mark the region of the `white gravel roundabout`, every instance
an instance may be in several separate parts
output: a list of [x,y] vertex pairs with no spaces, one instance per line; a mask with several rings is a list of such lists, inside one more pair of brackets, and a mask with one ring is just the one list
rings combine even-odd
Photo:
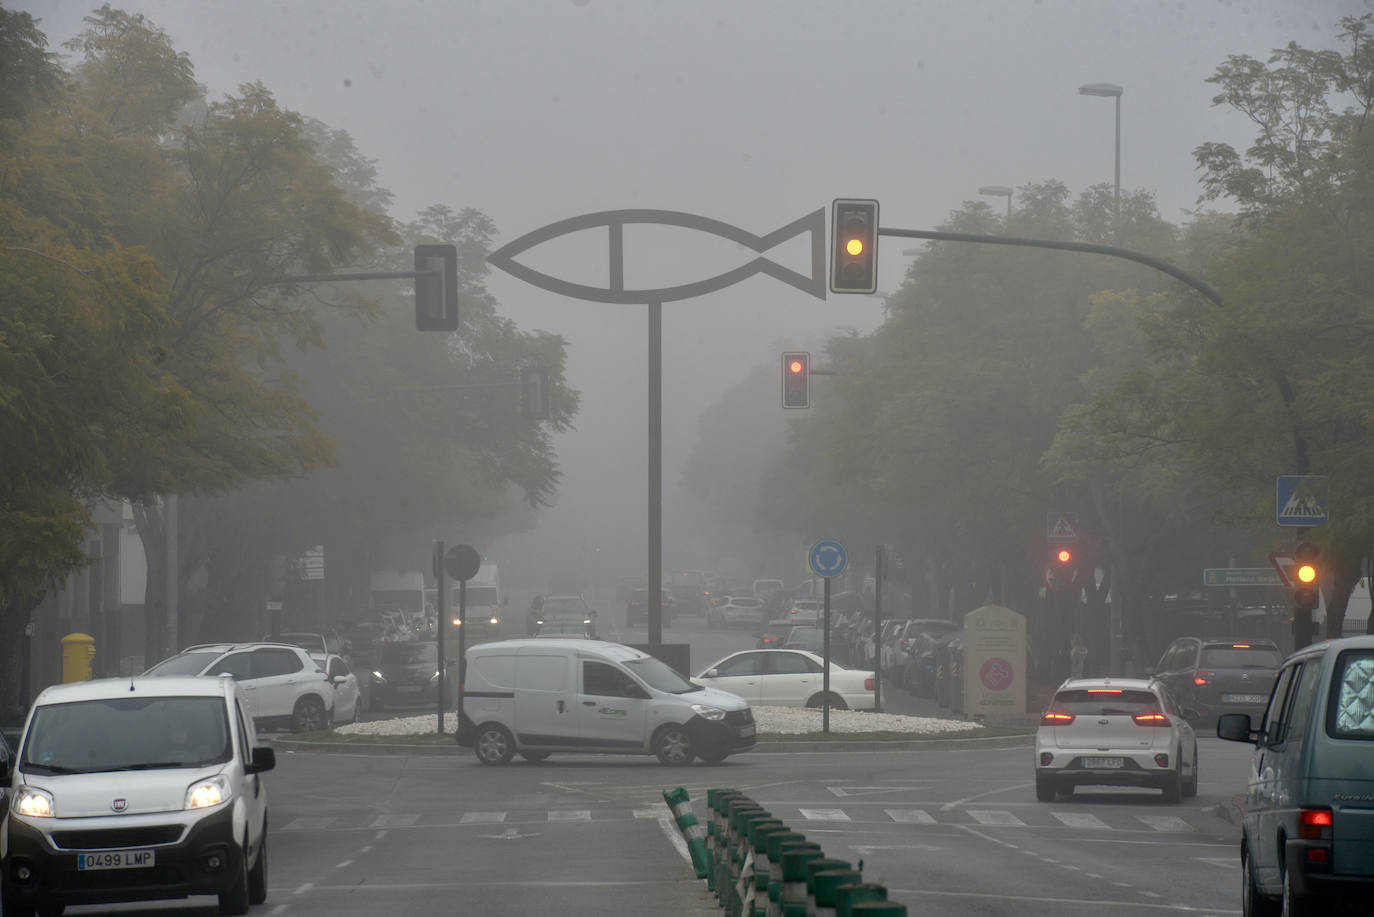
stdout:
[[[886,732],[925,735],[972,731],[984,728],[977,723],[963,720],[851,711],[830,711],[830,733],[863,733]],[[760,737],[771,735],[804,735],[822,732],[822,711],[818,709],[771,707],[754,707],[753,711]],[[435,732],[437,714],[432,712],[421,715],[358,723],[337,727],[334,731],[341,735],[415,735]],[[456,712],[445,716],[445,731],[451,733],[457,730]]]

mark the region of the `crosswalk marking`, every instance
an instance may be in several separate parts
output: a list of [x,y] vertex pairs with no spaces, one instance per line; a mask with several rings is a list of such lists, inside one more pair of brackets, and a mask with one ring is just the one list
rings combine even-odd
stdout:
[[1053,816],[1067,827],[1076,828],[1107,829],[1108,825],[1096,816],[1088,813],[1052,812]]
[[1156,831],[1163,832],[1195,832],[1194,828],[1181,818],[1176,816],[1163,816],[1137,815],[1139,820]]
[[548,813],[548,822],[560,822],[591,821],[591,810],[550,810]]
[[460,824],[487,824],[504,822],[507,813],[502,811],[496,812],[468,812],[463,814],[460,819]]
[[1025,826],[1024,822],[1009,811],[1003,810],[968,810],[969,814],[982,825],[995,826]]
[[803,817],[809,820],[826,821],[851,821],[850,817],[842,809],[824,808],[813,809],[801,808],[799,811]]
[[657,819],[671,816],[671,811],[664,807],[640,809],[634,809],[632,814],[635,819]]
[[374,828],[405,827],[413,826],[419,819],[419,814],[386,814],[377,817],[368,827]]
[[884,811],[893,821],[898,823],[932,825],[937,823],[934,817],[922,809],[885,809]]

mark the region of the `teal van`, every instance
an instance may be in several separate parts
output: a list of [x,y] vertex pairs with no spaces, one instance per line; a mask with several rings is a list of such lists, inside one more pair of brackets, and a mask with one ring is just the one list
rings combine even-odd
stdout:
[[1316,643],[1292,654],[1282,663],[1266,708],[1258,724],[1252,724],[1248,714],[1223,714],[1216,727],[1219,738],[1255,744],[1248,775],[1241,849],[1244,915],[1323,915],[1335,913],[1340,905],[1368,904],[1374,889],[1374,634]]

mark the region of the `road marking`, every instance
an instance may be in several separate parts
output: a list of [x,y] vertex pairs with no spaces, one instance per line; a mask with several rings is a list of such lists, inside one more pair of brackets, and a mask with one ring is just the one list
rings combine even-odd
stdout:
[[1136,815],[1137,819],[1156,831],[1165,832],[1183,832],[1194,833],[1195,829],[1180,817],[1171,816]]
[[633,809],[633,817],[636,819],[660,819],[670,817],[665,812],[662,806],[657,808],[643,809]]
[[968,814],[974,818],[980,825],[991,826],[1025,826],[1024,822],[1010,812],[1003,810],[969,810]]
[[326,828],[333,824],[337,820],[333,817],[298,817],[284,826],[283,830],[316,830]]
[[885,809],[884,811],[894,822],[906,824],[915,824],[932,825],[937,823],[934,817],[922,809],[910,809],[906,810],[894,809]]
[[926,783],[917,785],[895,786],[827,786],[828,790],[837,797],[847,797],[867,795],[875,795],[893,791],[911,791],[928,788],[934,784]]
[[468,812],[463,814],[460,819],[460,824],[483,824],[500,823],[505,821],[507,813],[503,811],[496,812]]
[[798,810],[802,816],[808,820],[827,821],[851,821],[850,817],[841,809],[823,808],[814,809],[802,808]]
[[587,821],[591,820],[591,810],[550,810],[548,813],[548,821],[553,822],[564,822]]
[[504,840],[513,840],[531,837],[539,836],[539,833],[523,834],[516,828],[506,828],[501,835],[481,835],[485,838]]
[[945,804],[941,807],[942,811],[948,811],[956,808],[966,803],[989,796],[998,795],[1028,788],[1033,784],[1027,783],[1014,784],[1006,787],[989,791],[949,802]]
[[1052,816],[1068,827],[1084,829],[1108,829],[1108,825],[1096,816],[1088,813],[1052,812]]
[[377,817],[368,827],[372,828],[409,827],[415,825],[419,818],[419,814],[388,814]]

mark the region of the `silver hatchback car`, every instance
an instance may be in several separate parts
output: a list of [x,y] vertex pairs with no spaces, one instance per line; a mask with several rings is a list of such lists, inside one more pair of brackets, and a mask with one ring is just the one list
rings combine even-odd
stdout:
[[1165,803],[1196,795],[1198,784],[1198,758],[1196,737],[1184,714],[1162,684],[1153,680],[1114,678],[1082,678],[1065,681],[1058,689],[1041,718],[1036,740],[1035,776],[1037,800],[1051,802],[1060,793],[1072,793],[1076,786],[1091,785],[1156,787],[1162,790]]

